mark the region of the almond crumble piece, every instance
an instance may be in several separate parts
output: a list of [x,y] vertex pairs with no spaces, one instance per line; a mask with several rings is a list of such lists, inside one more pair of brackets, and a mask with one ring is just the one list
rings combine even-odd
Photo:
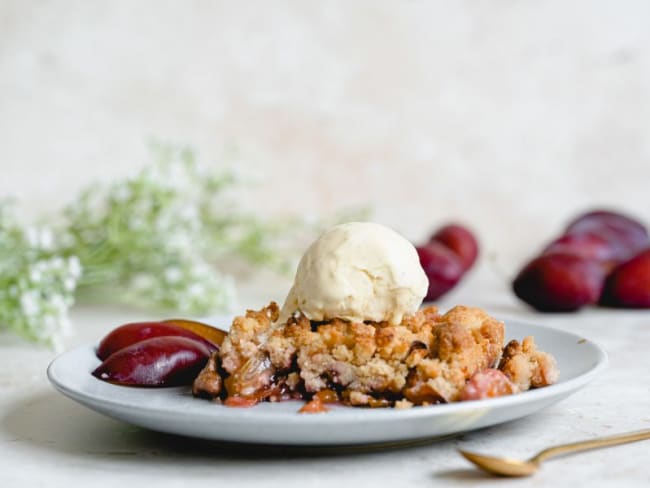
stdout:
[[546,386],[555,383],[559,376],[559,371],[554,357],[545,352],[537,350],[533,337],[529,336],[524,338],[521,344],[515,340],[510,341],[506,346],[499,367],[518,387],[521,391]]

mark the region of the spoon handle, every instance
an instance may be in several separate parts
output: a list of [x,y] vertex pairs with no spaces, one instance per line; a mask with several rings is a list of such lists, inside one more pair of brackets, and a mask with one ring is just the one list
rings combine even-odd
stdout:
[[565,454],[612,446],[616,445],[650,439],[650,429],[622,434],[590,440],[582,441],[550,447],[540,452],[529,461],[538,463],[550,458]]

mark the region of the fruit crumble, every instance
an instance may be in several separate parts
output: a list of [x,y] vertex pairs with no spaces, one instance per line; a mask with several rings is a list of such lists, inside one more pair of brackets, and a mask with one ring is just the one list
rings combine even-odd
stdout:
[[557,380],[559,373],[555,360],[550,354],[537,350],[532,337],[510,342],[504,347],[504,324],[478,308],[458,306],[441,315],[433,305],[403,317],[401,324],[393,325],[386,322],[357,322],[338,319],[315,322],[296,312],[286,323],[277,324],[280,308],[273,302],[266,307],[236,318],[219,351],[213,353],[206,367],[194,382],[193,391],[196,396],[208,397],[232,406],[251,406],[262,401],[309,400],[303,411],[318,412],[326,410],[324,403],[338,403],[352,406],[405,408],[467,400],[475,400],[511,394],[552,384]]

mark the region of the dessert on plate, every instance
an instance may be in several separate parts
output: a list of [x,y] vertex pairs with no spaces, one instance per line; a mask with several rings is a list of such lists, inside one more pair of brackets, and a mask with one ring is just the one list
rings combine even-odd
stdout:
[[309,247],[300,261],[294,283],[281,309],[274,301],[259,311],[248,311],[244,316],[236,317],[226,338],[194,381],[193,393],[232,406],[252,406],[260,401],[308,400],[301,412],[325,412],[327,402],[354,406],[403,408],[501,396],[550,385],[557,380],[559,373],[554,357],[537,349],[533,337],[504,344],[504,324],[478,307],[457,306],[442,314],[434,305],[419,309],[429,286],[413,245],[391,229],[372,223],[354,222],[336,226],[326,232]]

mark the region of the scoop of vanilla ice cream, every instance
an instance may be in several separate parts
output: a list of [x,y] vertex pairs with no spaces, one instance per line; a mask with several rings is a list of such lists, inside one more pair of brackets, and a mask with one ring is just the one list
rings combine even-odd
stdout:
[[311,320],[318,321],[339,318],[355,321],[386,321],[392,324],[401,323],[403,315],[414,313],[420,306],[428,288],[428,280],[420,264],[416,250],[412,244],[393,230],[378,224],[365,222],[353,222],[335,226],[327,231],[310,246],[301,259],[293,285],[283,306],[278,323],[283,323],[298,310]]

